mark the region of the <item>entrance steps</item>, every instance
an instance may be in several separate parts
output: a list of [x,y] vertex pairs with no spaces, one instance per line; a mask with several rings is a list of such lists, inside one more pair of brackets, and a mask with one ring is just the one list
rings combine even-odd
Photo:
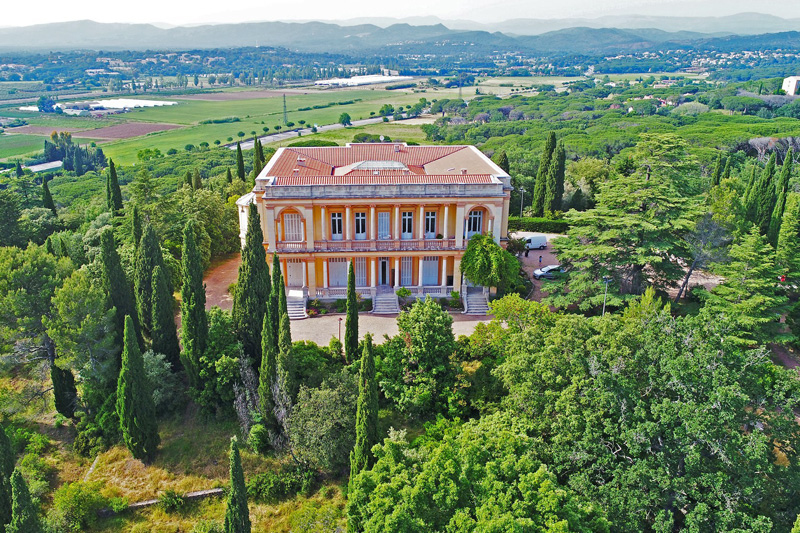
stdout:
[[463,314],[479,316],[486,316],[489,312],[487,299],[483,292],[482,288],[478,287],[473,287],[468,289],[466,297],[466,309]]
[[397,314],[400,312],[398,298],[394,291],[390,288],[378,288],[373,303],[372,314]]
[[299,320],[307,318],[308,316],[306,312],[306,298],[287,297],[287,309],[290,320]]

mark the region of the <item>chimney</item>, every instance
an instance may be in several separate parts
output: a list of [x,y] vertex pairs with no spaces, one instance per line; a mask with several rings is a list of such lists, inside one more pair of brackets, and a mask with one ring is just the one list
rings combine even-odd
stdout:
[[299,157],[298,156],[297,161],[298,166],[303,167],[307,166],[306,165],[306,158],[302,157]]
[[299,168],[294,168],[292,172],[293,174],[293,176],[299,176]]
[[396,152],[400,152],[400,146],[399,144],[395,144],[394,147],[394,151]]
[[466,168],[462,168],[461,170],[461,174],[464,175],[468,174],[467,173],[467,169]]

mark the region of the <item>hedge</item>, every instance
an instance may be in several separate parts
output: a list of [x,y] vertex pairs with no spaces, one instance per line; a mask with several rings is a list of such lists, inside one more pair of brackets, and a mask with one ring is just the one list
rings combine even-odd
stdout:
[[520,231],[551,233],[562,234],[566,233],[569,228],[569,224],[565,219],[557,220],[544,218],[528,217],[509,217],[508,226],[509,232]]

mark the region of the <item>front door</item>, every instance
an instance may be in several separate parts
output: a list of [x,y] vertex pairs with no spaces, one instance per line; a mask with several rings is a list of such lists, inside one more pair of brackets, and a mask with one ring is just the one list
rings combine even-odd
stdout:
[[381,258],[379,262],[379,285],[389,285],[389,269],[388,265],[389,261],[385,258]]
[[287,286],[292,287],[303,287],[303,263],[300,261],[294,261],[290,260],[286,262],[287,268]]

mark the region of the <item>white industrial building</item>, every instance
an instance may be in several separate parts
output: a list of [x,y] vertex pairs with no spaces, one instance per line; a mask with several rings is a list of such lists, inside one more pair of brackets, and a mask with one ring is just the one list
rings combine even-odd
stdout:
[[782,89],[787,95],[797,95],[800,88],[800,76],[792,76],[786,78],[783,80]]

